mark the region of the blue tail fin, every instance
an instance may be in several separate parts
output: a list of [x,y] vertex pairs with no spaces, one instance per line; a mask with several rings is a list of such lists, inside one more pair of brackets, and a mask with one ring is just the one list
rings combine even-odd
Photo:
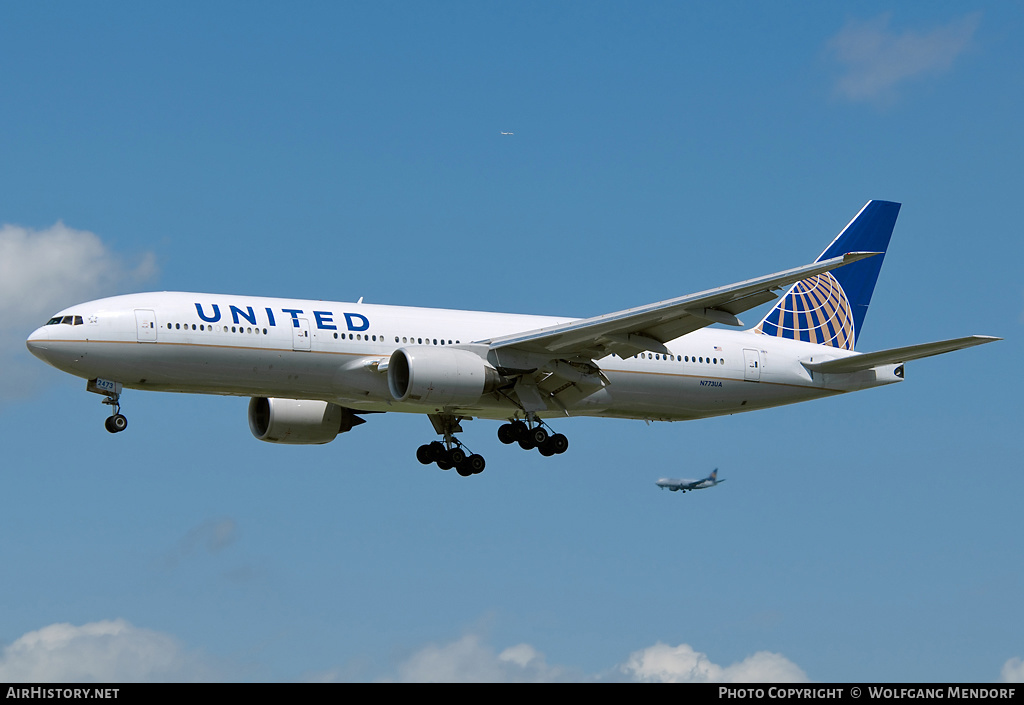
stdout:
[[880,254],[796,283],[753,330],[758,333],[822,344],[850,350],[855,347],[900,208],[900,203],[873,200],[868,202],[857,215],[824,251],[816,261],[837,257],[849,252],[876,252]]

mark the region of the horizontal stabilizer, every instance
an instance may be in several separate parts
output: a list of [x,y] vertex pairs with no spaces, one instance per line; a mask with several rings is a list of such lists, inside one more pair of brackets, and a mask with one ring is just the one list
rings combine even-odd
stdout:
[[998,337],[976,335],[961,338],[915,345],[863,354],[858,354],[817,363],[802,362],[803,366],[811,371],[832,374],[855,372],[873,368],[881,365],[902,363],[911,360],[923,358],[1000,340]]

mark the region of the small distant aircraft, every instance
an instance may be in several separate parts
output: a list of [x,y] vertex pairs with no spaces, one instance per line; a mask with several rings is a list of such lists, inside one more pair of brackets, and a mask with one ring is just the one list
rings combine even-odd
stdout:
[[503,135],[514,135],[514,132],[509,132],[501,131],[500,134]]
[[685,479],[663,478],[658,480],[656,484],[663,489],[667,488],[673,491],[684,491],[682,492],[712,487],[726,480],[717,480],[717,474],[718,470],[717,468],[706,478],[698,480]]

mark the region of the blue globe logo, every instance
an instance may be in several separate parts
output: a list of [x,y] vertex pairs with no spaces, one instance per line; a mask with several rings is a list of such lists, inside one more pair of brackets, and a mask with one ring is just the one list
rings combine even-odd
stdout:
[[797,282],[755,330],[755,332],[852,350],[854,345],[854,322],[850,303],[840,284],[830,272],[822,274]]

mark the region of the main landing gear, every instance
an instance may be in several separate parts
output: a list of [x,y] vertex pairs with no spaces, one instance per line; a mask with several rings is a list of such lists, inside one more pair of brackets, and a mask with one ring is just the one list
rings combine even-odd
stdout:
[[541,455],[548,457],[566,452],[568,445],[568,440],[566,436],[560,433],[552,434],[544,426],[543,422],[533,416],[528,423],[522,420],[517,419],[498,427],[498,439],[506,445],[516,443],[525,450],[537,448]]
[[417,449],[416,458],[423,464],[436,463],[441,470],[448,470],[454,467],[460,476],[467,477],[482,472],[485,467],[485,460],[480,454],[468,454],[461,442],[454,438],[447,442],[434,441],[429,444],[422,445]]
[[444,436],[444,441],[434,441],[419,447],[416,454],[418,461],[425,465],[436,463],[441,470],[448,470],[454,467],[460,476],[467,477],[482,472],[485,467],[485,460],[481,455],[469,453],[463,443],[456,438],[454,434],[463,431],[458,421],[462,418],[446,414],[431,414],[429,417],[437,432]]
[[[445,414],[433,414],[429,417],[437,433],[443,436],[444,440],[422,445],[417,449],[416,458],[424,465],[435,464],[443,470],[456,469],[459,475],[466,477],[482,472],[485,466],[484,458],[477,454],[472,454],[454,434],[462,432],[459,422],[463,418]],[[516,419],[499,427],[498,436],[503,444],[518,443],[521,448],[528,450],[536,448],[545,457],[563,453],[568,449],[568,439],[562,434],[551,433],[542,421],[533,414],[527,414],[527,421]]]

